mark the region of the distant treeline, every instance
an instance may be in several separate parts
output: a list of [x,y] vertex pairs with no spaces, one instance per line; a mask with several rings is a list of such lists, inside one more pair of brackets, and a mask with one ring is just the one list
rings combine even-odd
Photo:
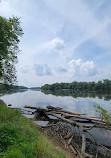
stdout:
[[24,90],[29,90],[27,89],[36,90],[40,90],[40,87],[33,87],[29,88],[25,86],[11,85],[0,83],[0,91],[6,91],[17,90],[15,91]]
[[51,84],[46,84],[40,88],[42,89],[40,90],[49,90],[53,91],[66,89],[67,91],[67,89],[75,91],[75,92],[80,91],[89,91],[104,92],[108,92],[110,91],[111,93],[111,80],[107,79],[102,80],[104,81],[93,82],[95,81],[91,82],[79,82],[75,81],[71,83],[56,83],[49,85]]
[[6,84],[0,83],[0,91],[5,90],[14,90],[25,89],[29,89],[27,87],[23,86],[10,85]]

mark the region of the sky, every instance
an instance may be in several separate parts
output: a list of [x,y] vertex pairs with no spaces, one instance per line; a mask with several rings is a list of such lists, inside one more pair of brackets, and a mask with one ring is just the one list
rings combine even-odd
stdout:
[[88,81],[97,81],[105,79],[111,79],[111,0],[21,0],[1,0],[0,7],[0,16],[8,18],[14,16],[20,17],[21,22],[21,26],[23,30],[24,34],[20,41],[19,47],[21,51],[18,55],[18,63],[16,66],[17,71],[18,85],[22,85],[30,87],[39,86],[46,84],[50,84],[58,82]]

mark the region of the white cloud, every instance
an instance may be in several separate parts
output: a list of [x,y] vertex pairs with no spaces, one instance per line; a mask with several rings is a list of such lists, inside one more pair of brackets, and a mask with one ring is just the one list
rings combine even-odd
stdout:
[[52,74],[51,69],[45,64],[43,65],[37,64],[34,65],[34,70],[36,71],[36,75],[39,76],[47,76]]
[[[110,32],[111,20],[110,15],[111,11],[110,8],[111,4],[110,4],[104,0],[96,0],[92,2],[80,0],[62,0],[58,1],[52,0],[43,0],[39,1],[31,0],[22,0],[21,4],[19,0],[14,1],[12,0],[2,0],[2,3],[0,3],[0,15],[7,18],[13,15],[21,17],[22,24],[21,24],[24,32],[24,36],[20,41],[20,48],[22,51],[19,57],[19,63],[18,78],[21,84],[25,85],[31,84],[36,86],[37,83],[41,85],[47,83],[45,82],[51,83],[60,81],[62,82],[66,80],[70,82],[71,76],[73,81],[79,79],[88,80],[93,78],[95,80],[100,78],[111,78],[111,74],[109,77],[110,67],[107,68],[107,64],[110,64],[111,55],[107,56],[110,52],[111,30]],[[103,73],[101,75],[96,72],[102,69]],[[97,71],[96,71],[95,62],[97,65]],[[83,46],[85,42],[87,48]],[[80,58],[84,59],[86,61],[82,61]],[[104,74],[107,70],[107,75]],[[102,66],[102,65],[104,65],[104,71]],[[88,42],[91,44],[86,44]],[[105,62],[106,64],[101,64]],[[106,5],[102,5],[105,3]],[[95,48],[93,51],[93,47]],[[22,64],[22,68],[20,67]],[[77,59],[79,60],[72,60]],[[93,40],[93,46],[92,42]]]
[[[88,40],[93,39],[98,44],[102,47],[110,49],[110,45],[109,40],[110,42],[110,36],[109,31],[107,31],[109,26],[111,25],[110,15],[105,15],[105,18],[99,19],[97,14],[95,10],[96,10],[98,5],[100,5],[100,2],[98,1],[96,2],[95,7],[96,8],[91,8],[87,5],[87,1],[86,4],[84,1],[80,0],[70,0],[70,2],[67,0],[56,1],[54,0],[45,0],[48,6],[54,11],[62,18],[60,19],[64,19],[65,22],[70,24],[69,29],[73,30],[71,35],[73,35],[72,47],[70,51],[72,53],[77,48],[84,42]],[[101,4],[103,3],[101,0]],[[65,29],[65,26],[64,27]],[[65,35],[65,32],[64,33]]]
[[62,72],[62,74],[67,72],[68,70],[62,66],[61,66],[57,69],[57,73],[58,71],[61,75]]
[[55,38],[51,40],[48,44],[48,46],[52,49],[59,50],[63,49],[65,45],[64,44],[64,40],[62,40],[62,39],[58,37],[59,38]]
[[68,73],[70,77],[77,76],[92,76],[96,75],[97,72],[93,61],[88,61],[84,62],[80,59],[76,60],[72,60],[69,62]]
[[29,69],[27,68],[22,68],[21,71],[21,73],[25,74],[29,72]]

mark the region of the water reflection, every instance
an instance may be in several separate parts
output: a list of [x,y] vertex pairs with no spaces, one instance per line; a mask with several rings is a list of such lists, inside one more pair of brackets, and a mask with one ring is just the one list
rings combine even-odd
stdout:
[[[19,92],[11,94],[7,94],[3,96],[0,97],[0,99],[3,99],[6,103],[7,104],[12,104],[12,107],[14,107],[22,108],[26,105],[31,106],[44,107],[44,108],[49,105],[56,107],[58,106],[63,108],[72,112],[79,112],[84,113],[84,112],[88,114],[88,116],[98,116],[98,114],[96,113],[94,108],[93,105],[98,104],[100,105],[107,110],[111,112],[111,100],[109,100],[103,99],[106,97],[101,97],[101,99],[96,96],[93,97],[89,96],[85,97],[86,94],[81,94],[80,96],[76,94],[73,94],[73,96],[67,95],[69,96],[65,96],[66,93],[61,96],[59,95],[61,94],[54,94],[56,93],[51,94],[47,93],[47,94],[40,91],[36,91],[28,90],[27,91],[20,93],[22,92]],[[77,97],[74,97],[75,96]]]
[[99,93],[96,91],[91,91],[93,92],[87,91],[76,91],[76,92],[72,90],[60,90],[54,91],[46,90],[48,91],[43,90],[45,91],[41,91],[47,95],[48,94],[52,94],[56,96],[71,96],[75,98],[80,97],[85,98],[89,97],[90,98],[94,98],[98,97],[99,99],[103,99],[107,101],[111,100],[111,93],[105,93],[101,91]]
[[14,89],[9,91],[3,90],[5,91],[0,91],[0,96],[3,96],[8,94],[12,94],[20,92],[21,93],[27,91],[27,89]]

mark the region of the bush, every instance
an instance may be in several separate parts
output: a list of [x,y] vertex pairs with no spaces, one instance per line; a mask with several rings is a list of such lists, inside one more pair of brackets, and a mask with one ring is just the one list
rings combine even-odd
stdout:
[[9,123],[11,124],[4,124],[0,125],[0,152],[4,152],[7,148],[8,147],[11,145],[13,145],[15,142],[16,133],[16,129],[13,124]]
[[1,155],[7,158],[23,158],[34,158],[36,154],[37,136],[37,129],[30,120],[21,115],[21,114],[20,110],[16,109],[6,108],[8,107],[2,106],[0,104],[0,153],[1,151],[0,155]]

